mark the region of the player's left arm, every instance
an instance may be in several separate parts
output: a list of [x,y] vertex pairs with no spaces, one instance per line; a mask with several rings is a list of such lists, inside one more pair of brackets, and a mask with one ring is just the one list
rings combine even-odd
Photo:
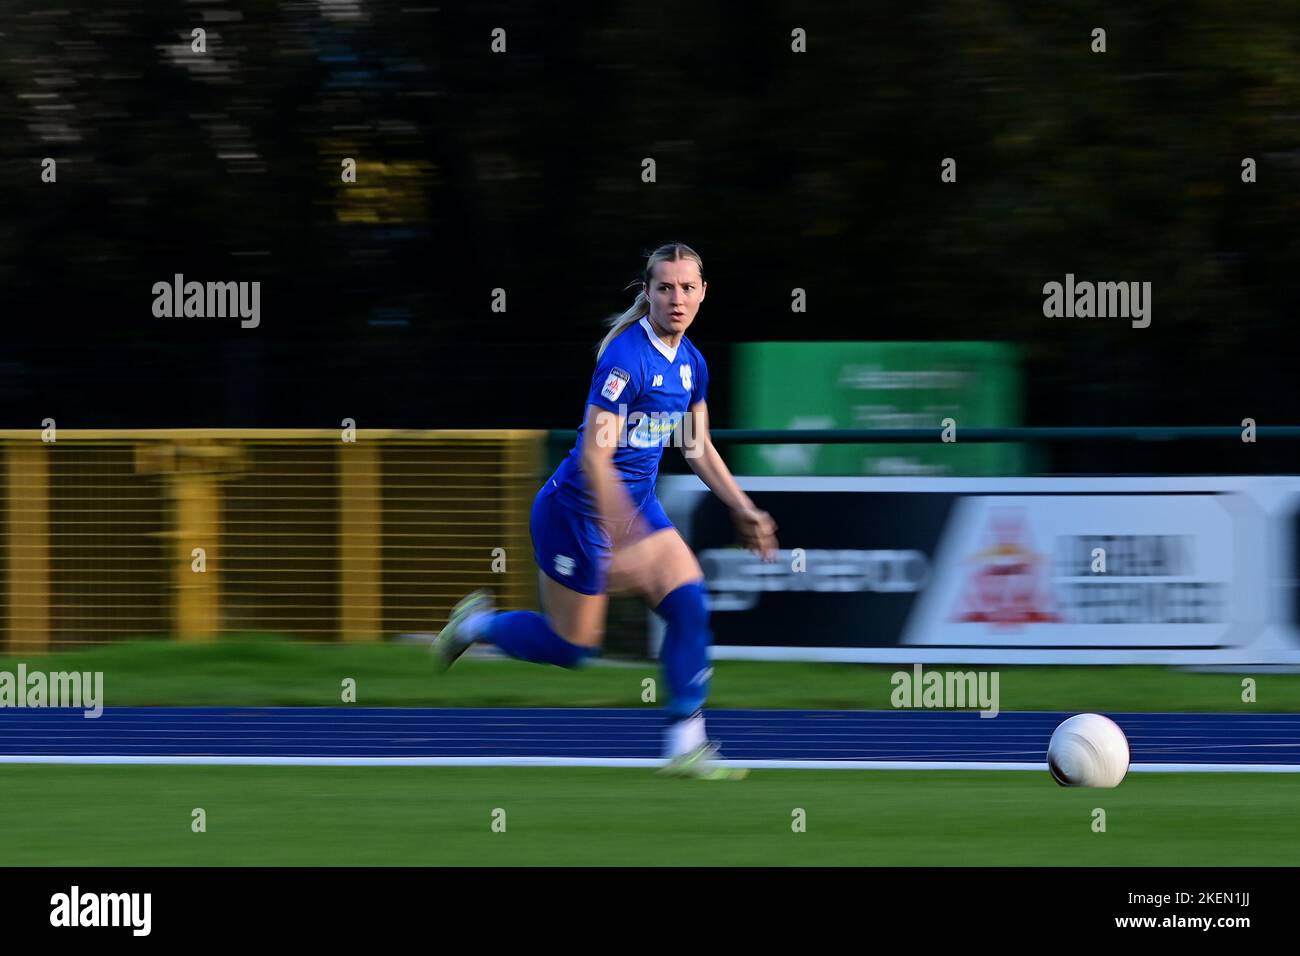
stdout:
[[774,560],[778,546],[775,534],[777,527],[770,515],[757,507],[738,484],[711,440],[706,401],[700,400],[690,406],[686,414],[681,442],[683,454],[692,469],[730,510],[741,539],[745,546],[767,560]]

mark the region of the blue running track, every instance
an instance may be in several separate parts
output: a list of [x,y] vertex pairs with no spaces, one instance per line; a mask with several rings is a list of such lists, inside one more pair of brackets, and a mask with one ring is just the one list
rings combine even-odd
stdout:
[[[655,766],[661,763],[662,716],[654,709],[354,708],[106,708],[101,717],[87,720],[79,709],[0,709],[0,763],[58,763]],[[1045,769],[1045,751],[1052,731],[1069,713],[1005,712],[992,719],[957,711],[902,711],[715,710],[708,713],[710,737],[720,741],[730,764],[760,768]],[[1300,714],[1110,713],[1130,739],[1134,770],[1300,772]]]

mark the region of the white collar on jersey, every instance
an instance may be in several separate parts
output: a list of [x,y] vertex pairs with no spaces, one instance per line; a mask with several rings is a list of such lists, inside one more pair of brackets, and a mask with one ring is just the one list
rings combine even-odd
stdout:
[[655,332],[647,317],[642,317],[639,323],[646,333],[652,345],[670,362],[674,361],[677,353],[677,348],[669,348]]

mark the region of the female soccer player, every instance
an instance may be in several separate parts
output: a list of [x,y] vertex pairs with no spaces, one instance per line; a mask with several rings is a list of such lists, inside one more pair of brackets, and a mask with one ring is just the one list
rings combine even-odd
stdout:
[[769,562],[776,557],[775,523],[742,492],[710,439],[707,408],[708,369],[701,354],[686,336],[706,293],[701,256],[681,243],[670,243],[652,252],[645,266],[633,307],[609,321],[609,331],[598,346],[596,366],[575,446],[538,493],[531,512],[530,531],[539,568],[544,615],[529,611],[494,612],[486,592],[474,592],[457,605],[434,645],[434,652],[447,668],[478,640],[519,659],[574,668],[600,649],[609,591],[638,592],[667,624],[661,655],[668,690],[667,773],[713,778],[742,776],[716,764],[718,747],[707,739],[702,712],[710,681],[708,613],[701,567],[654,495],[662,449],[680,427],[680,445],[692,469],[730,509],[742,542]]

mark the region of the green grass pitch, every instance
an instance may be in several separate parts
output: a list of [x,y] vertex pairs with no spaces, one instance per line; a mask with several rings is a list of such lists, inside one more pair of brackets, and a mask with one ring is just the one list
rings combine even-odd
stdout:
[[[10,865],[197,866],[258,865],[856,865],[1295,866],[1300,860],[1300,775],[1133,774],[1115,791],[1061,789],[1044,772],[756,771],[738,783],[662,779],[649,770],[577,768],[18,766],[0,766],[0,826],[6,832],[4,862]],[[206,811],[206,833],[191,832],[194,808]],[[1095,808],[1105,810],[1106,832],[1093,832]],[[493,832],[494,810],[504,810],[505,832]],[[806,832],[791,829],[798,809],[806,813]]]
[[[358,706],[451,707],[645,707],[643,681],[663,679],[656,661],[624,661],[572,671],[505,660],[464,660],[446,675],[435,674],[427,647],[400,643],[309,644],[270,638],[194,645],[161,640],[121,642],[45,656],[0,656],[0,669],[13,671],[21,660],[32,671],[103,671],[105,706],[341,706],[341,680],[355,680]],[[1300,673],[1200,673],[1145,666],[1006,666],[943,664],[925,669],[999,671],[1001,710],[1279,713],[1300,711]],[[717,661],[709,705],[715,708],[890,709],[891,674],[910,666],[738,661]],[[1249,676],[1257,682],[1255,702],[1243,701],[1242,680]]]

